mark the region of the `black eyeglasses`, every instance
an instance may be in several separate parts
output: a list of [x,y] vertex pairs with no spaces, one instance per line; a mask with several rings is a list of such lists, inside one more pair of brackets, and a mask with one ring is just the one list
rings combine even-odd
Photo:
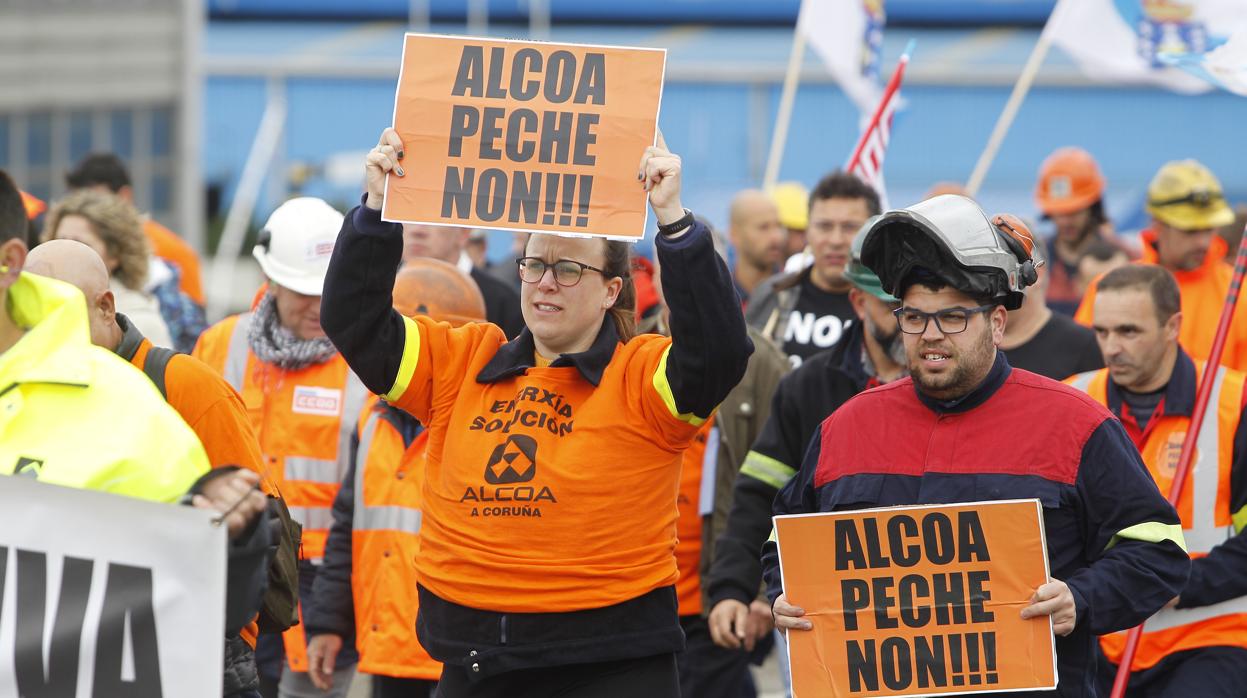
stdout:
[[966,330],[970,317],[976,313],[987,312],[995,308],[997,304],[990,304],[969,308],[955,307],[929,313],[915,309],[902,307],[893,311],[899,328],[903,333],[917,335],[923,334],[926,330],[930,321],[934,319],[938,330],[944,334],[957,334]]
[[585,269],[596,272],[606,277],[606,273],[601,269],[574,260],[560,259],[550,263],[536,257],[525,257],[516,259],[519,269],[519,275],[523,282],[533,284],[540,282],[548,269],[553,269],[555,282],[561,287],[573,287],[581,281]]

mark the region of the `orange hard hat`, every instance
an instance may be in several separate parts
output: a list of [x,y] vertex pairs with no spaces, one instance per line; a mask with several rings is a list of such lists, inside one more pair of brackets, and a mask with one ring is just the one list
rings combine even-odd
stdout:
[[405,316],[422,315],[457,326],[470,322],[480,322],[485,320],[485,304],[481,291],[474,281],[455,266],[444,261],[428,258],[417,258],[405,264],[398,272],[393,291],[393,307]]
[[1038,206],[1045,215],[1058,215],[1074,213],[1087,208],[1102,198],[1105,185],[1105,181],[1095,160],[1087,151],[1074,147],[1063,147],[1051,154],[1041,165],[1035,195]]

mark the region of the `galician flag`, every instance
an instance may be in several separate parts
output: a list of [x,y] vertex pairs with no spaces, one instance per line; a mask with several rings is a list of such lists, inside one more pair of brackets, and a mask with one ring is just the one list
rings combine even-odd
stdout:
[[880,62],[883,32],[885,21],[883,0],[803,0],[798,19],[798,30],[804,35],[806,43],[822,60],[841,88],[862,114],[868,113],[878,102],[880,94]]
[[1123,84],[1150,84],[1185,93],[1204,92],[1217,85],[1243,90],[1244,37],[1230,43],[1230,37],[1247,30],[1247,4],[1240,0],[1059,0],[1047,26],[1052,42],[1073,58],[1088,77],[1098,81]]

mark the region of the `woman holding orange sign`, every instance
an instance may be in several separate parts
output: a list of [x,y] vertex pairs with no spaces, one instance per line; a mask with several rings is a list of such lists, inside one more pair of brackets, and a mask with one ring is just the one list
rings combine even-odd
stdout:
[[715,253],[709,231],[679,204],[681,161],[661,143],[644,151],[636,183],[647,191],[660,228],[656,248],[665,270],[672,338],[635,334],[629,246],[614,240],[533,235],[518,262],[526,330],[511,343],[491,324],[471,324],[456,329],[421,317],[406,318],[392,310],[390,295],[402,249],[401,227],[381,220],[386,174],[402,178],[403,143],[391,128],[367,157],[367,197],[346,219],[334,253],[322,302],[322,324],[369,389],[416,416],[429,431],[421,533],[418,636],[431,655],[445,664],[439,687],[440,696],[679,696],[674,654],[684,646],[676,609],[675,522],[682,451],[742,375],[752,349],[727,268]]

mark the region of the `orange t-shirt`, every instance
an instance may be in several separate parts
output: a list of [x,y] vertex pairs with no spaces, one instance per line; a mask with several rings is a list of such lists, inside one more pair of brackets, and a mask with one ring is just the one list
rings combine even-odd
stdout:
[[144,232],[150,243],[154,255],[177,266],[180,272],[180,290],[201,306],[206,304],[202,284],[200,261],[197,252],[187,243],[175,233],[149,217],[144,223]]
[[708,441],[712,434],[713,418],[704,424],[684,453],[678,499],[677,542],[675,553],[679,576],[676,586],[678,610],[680,616],[700,615],[703,609],[700,581],[703,519],[700,509],[701,488]]
[[596,388],[573,366],[535,368],[485,384],[474,380],[506,340],[500,329],[490,324],[471,324],[456,328],[420,317],[405,319],[406,345],[396,380],[385,399],[424,422],[429,432],[418,574],[423,586],[440,598],[469,607],[504,612],[563,612],[611,606],[675,583],[676,504],[682,454],[705,419],[678,414],[665,370],[671,340],[647,334],[618,345]]

